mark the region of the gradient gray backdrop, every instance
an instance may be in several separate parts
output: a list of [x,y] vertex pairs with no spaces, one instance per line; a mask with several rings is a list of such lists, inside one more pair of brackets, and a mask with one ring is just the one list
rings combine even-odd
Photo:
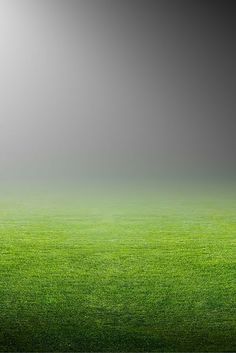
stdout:
[[234,1],[179,0],[0,0],[0,179],[17,179],[100,178],[154,178],[159,175],[198,174],[220,175],[233,173],[235,169],[235,104],[234,100],[235,76],[235,22]]

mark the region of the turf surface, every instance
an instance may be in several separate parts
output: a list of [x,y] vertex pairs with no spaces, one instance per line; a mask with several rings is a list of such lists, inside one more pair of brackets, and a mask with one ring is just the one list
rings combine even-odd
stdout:
[[0,246],[1,250],[0,269],[0,351],[29,352],[73,351],[94,352],[110,351],[137,352],[145,351],[178,352],[236,352],[235,295],[235,238],[236,230],[234,197],[204,195],[200,197],[164,197],[154,193],[150,196],[120,197],[98,197],[93,200],[75,195],[71,199],[38,197],[36,203],[33,197],[18,198],[2,197],[0,205]]

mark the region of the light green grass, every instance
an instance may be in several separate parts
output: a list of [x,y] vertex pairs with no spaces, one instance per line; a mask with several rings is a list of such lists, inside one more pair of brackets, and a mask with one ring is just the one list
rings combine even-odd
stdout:
[[45,194],[15,198],[3,197],[0,202],[0,244],[1,250],[0,271],[0,351],[74,352],[111,351],[138,352],[142,351],[183,352],[236,352],[235,291],[235,240],[236,230],[234,197],[205,195],[200,197],[164,196],[156,193],[145,195],[141,193],[135,196],[117,197],[100,196],[93,199],[77,194],[70,198],[52,197],[46,200]]

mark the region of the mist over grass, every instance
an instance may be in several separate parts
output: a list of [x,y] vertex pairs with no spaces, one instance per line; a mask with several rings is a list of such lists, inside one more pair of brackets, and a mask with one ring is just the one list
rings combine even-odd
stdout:
[[114,185],[61,188],[43,185],[39,188],[15,187],[1,192],[0,209],[1,250],[0,297],[0,351],[7,352],[99,351],[130,352],[138,351],[183,352],[234,352],[236,348],[236,332],[234,304],[235,292],[235,240],[236,226],[235,221],[236,207],[235,188],[226,184],[211,188],[206,185],[184,186],[118,185]]

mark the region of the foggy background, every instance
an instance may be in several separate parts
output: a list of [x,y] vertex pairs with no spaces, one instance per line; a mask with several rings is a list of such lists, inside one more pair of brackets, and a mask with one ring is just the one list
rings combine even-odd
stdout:
[[62,179],[66,180],[132,178],[155,178],[159,176],[196,175],[233,175],[235,168],[235,77],[235,15],[233,1],[179,0],[0,0],[0,180],[7,180],[53,180]]

